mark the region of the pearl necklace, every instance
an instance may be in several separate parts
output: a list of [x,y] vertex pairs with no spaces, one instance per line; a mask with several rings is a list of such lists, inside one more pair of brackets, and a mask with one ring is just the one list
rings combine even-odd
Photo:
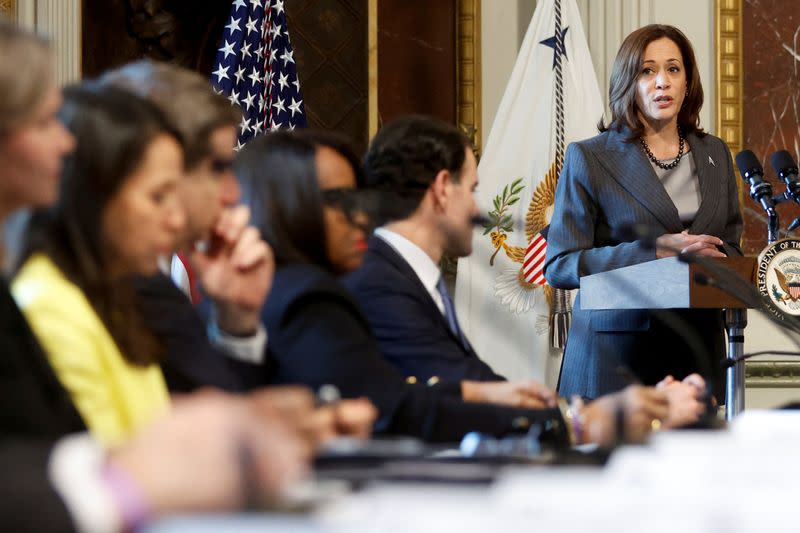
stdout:
[[678,166],[684,153],[685,141],[680,128],[678,129],[679,139],[679,148],[677,156],[671,163],[665,164],[656,158],[650,149],[644,138],[645,137],[640,137],[640,141],[643,148],[649,159],[658,167],[665,170],[670,170]]

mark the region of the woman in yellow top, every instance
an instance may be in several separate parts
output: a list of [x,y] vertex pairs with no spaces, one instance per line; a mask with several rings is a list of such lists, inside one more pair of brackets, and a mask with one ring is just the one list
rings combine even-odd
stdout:
[[174,191],[183,171],[183,153],[178,135],[171,130],[157,108],[124,90],[83,85],[66,90],[60,118],[77,140],[77,150],[64,161],[59,199],[53,208],[34,214],[26,237],[24,261],[12,284],[12,293],[91,432],[107,446],[122,442],[169,405],[168,392],[158,363],[162,349],[143,323],[130,280],[131,275],[156,273],[158,256],[170,253],[176,234],[184,225],[184,214]]

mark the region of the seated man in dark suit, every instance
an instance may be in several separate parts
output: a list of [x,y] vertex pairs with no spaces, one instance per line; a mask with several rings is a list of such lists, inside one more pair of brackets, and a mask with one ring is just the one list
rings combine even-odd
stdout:
[[[384,356],[409,378],[423,381],[462,380],[464,396],[490,399],[498,394],[514,394],[513,390],[501,388],[503,377],[496,374],[474,351],[459,325],[452,301],[438,265],[443,256],[466,257],[472,252],[473,220],[479,213],[473,194],[478,182],[476,161],[469,142],[457,128],[429,117],[411,116],[393,122],[384,127],[373,141],[365,157],[365,186],[378,196],[375,221],[387,223],[375,230],[360,268],[346,277],[344,282],[364,311]],[[698,399],[704,384],[695,384],[700,377],[695,375],[685,384],[668,379],[664,383],[675,400],[675,411],[692,414],[688,420],[682,416],[680,423],[695,422],[691,418],[704,410]]]
[[[364,310],[385,357],[406,375],[422,381],[443,379],[482,382],[506,381],[478,357],[460,328],[448,290],[439,268],[441,256],[461,257],[471,254],[472,220],[479,212],[472,195],[477,183],[476,160],[466,139],[455,127],[424,117],[407,117],[384,127],[379,138],[370,147],[365,160],[366,187],[380,191],[382,208],[376,217],[390,221],[375,231],[369,242],[362,266],[344,280]],[[391,199],[400,190],[403,196]]]

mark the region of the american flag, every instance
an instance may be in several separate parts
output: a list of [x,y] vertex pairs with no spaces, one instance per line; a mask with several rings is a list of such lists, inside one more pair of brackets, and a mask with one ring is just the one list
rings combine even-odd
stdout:
[[546,253],[546,247],[547,245],[545,236],[541,233],[537,233],[532,239],[527,248],[523,264],[523,275],[526,282],[541,285],[545,285],[546,281],[543,274],[543,269]]
[[264,132],[284,128],[305,127],[307,124],[301,92],[287,26],[283,0],[234,0],[229,21],[224,30],[211,79],[212,85],[217,92],[228,97],[232,104],[240,107],[243,115],[236,150],[240,149],[252,138]]

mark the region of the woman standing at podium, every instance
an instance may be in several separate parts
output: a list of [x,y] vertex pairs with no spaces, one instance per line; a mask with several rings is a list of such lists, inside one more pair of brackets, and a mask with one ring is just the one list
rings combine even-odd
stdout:
[[[692,45],[679,29],[665,25],[648,25],[633,32],[623,41],[614,63],[609,88],[610,124],[599,123],[600,135],[568,146],[548,236],[545,276],[553,288],[578,289],[581,277],[688,252],[711,257],[742,255],[739,247],[742,225],[733,165],[727,145],[720,139],[704,132],[699,125],[699,114],[703,101],[703,91]],[[573,320],[563,360],[559,388],[561,395],[579,394],[591,398],[623,388],[633,377],[646,384],[654,384],[669,374],[679,379],[694,371],[702,373],[722,401],[725,387],[718,361],[724,357],[724,333],[722,315],[719,310],[583,310],[578,296],[575,302]],[[623,234],[635,224],[659,235],[654,249]],[[665,317],[670,322],[680,319],[681,327],[665,324]],[[631,289],[631,298],[636,298],[636,289]]]

